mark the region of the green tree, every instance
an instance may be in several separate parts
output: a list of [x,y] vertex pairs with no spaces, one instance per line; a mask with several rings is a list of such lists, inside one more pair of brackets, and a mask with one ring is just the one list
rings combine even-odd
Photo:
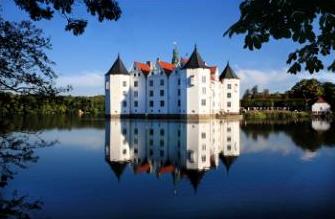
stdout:
[[308,79],[304,79],[294,85],[289,92],[291,96],[291,97],[298,98],[302,98],[305,100],[306,108],[318,97],[324,95],[324,89],[319,81],[315,79],[311,79],[307,80]]
[[[53,96],[61,92],[69,91],[72,87],[60,88],[56,88],[54,82],[57,75],[52,68],[53,62],[50,60],[45,51],[51,49],[51,44],[49,39],[43,36],[42,30],[37,28],[29,21],[24,21],[17,23],[4,20],[1,13],[0,16],[0,92],[7,92],[7,91],[24,94],[36,94],[48,96]],[[44,19],[49,20],[53,18],[56,11],[65,17],[67,21],[65,28],[66,31],[71,31],[75,36],[83,33],[87,25],[87,21],[81,18],[77,19],[72,17],[72,12],[74,7],[83,4],[86,8],[88,13],[97,17],[100,22],[104,20],[118,20],[121,15],[121,10],[116,0],[84,0],[79,2],[71,0],[67,1],[53,0],[13,0],[14,3],[21,9],[27,12],[30,16],[31,20],[35,21]],[[2,12],[0,2],[0,13]]]
[[246,89],[243,95],[242,99],[245,99],[250,97],[250,90],[248,89]]
[[288,72],[295,74],[301,71],[303,65],[310,73],[317,72],[325,68],[321,60],[321,56],[330,58],[331,62],[328,66],[328,70],[335,72],[335,61],[334,57],[335,41],[335,1],[333,0],[248,0],[244,0],[240,5],[240,19],[230,27],[223,35],[231,37],[235,34],[245,34],[244,44],[244,48],[248,48],[249,50],[260,49],[264,43],[268,43],[271,37],[276,40],[283,39],[289,39],[297,43],[301,44],[301,48],[289,54],[287,61],[290,66]]
[[331,105],[333,111],[335,111],[335,84],[334,84],[330,82],[326,82],[322,84],[322,86],[324,90],[324,97],[327,102]]
[[258,87],[256,84],[253,88],[252,86],[251,92],[254,98],[255,97],[258,95]]

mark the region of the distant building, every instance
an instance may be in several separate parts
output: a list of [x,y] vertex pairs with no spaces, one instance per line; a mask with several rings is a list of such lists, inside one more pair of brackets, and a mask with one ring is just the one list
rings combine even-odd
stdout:
[[240,80],[228,64],[219,76],[218,66],[208,66],[201,57],[196,47],[191,56],[187,59],[178,57],[178,52],[174,48],[172,62],[167,62],[157,59],[155,63],[148,61],[145,63],[135,62],[129,72],[124,65],[119,55],[114,64],[105,76],[105,97],[106,115],[111,117],[132,116],[172,116],[193,117],[198,118],[226,114],[239,114],[240,106]]
[[331,106],[321,97],[319,97],[317,101],[312,105],[312,113],[316,115],[325,114],[331,112]]

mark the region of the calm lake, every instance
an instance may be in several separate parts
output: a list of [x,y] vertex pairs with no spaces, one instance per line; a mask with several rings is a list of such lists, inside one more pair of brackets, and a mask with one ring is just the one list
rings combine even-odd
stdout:
[[[0,196],[2,205],[17,204],[9,214],[13,215],[28,212],[32,218],[271,218],[335,218],[335,123],[320,121],[288,122],[250,122],[234,120],[211,120],[199,122],[144,120],[122,120],[82,119],[66,117],[45,118],[7,119],[1,121],[2,142],[23,150],[6,150],[1,152],[2,184]],[[30,210],[30,203],[37,203],[40,209]],[[19,204],[12,200],[24,196]],[[15,144],[12,139],[22,139]],[[22,149],[32,147],[31,151]]]

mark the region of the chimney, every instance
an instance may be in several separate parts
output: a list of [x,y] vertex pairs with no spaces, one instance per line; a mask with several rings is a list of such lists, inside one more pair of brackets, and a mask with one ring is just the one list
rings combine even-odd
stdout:
[[146,61],[146,63],[149,67],[152,72],[153,69],[153,63],[150,61]]

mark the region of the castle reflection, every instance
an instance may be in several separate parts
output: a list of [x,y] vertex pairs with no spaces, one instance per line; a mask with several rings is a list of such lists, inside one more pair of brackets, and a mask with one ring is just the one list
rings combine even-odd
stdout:
[[203,176],[208,170],[217,168],[221,159],[228,172],[234,160],[240,155],[240,125],[239,121],[215,120],[195,122],[150,121],[138,120],[106,120],[105,139],[106,146],[105,151],[106,160],[110,165],[117,178],[119,179],[127,166],[131,166],[135,174],[145,173],[152,174],[159,176],[163,174],[171,174],[175,183],[185,177],[189,179],[195,190],[196,190]]

